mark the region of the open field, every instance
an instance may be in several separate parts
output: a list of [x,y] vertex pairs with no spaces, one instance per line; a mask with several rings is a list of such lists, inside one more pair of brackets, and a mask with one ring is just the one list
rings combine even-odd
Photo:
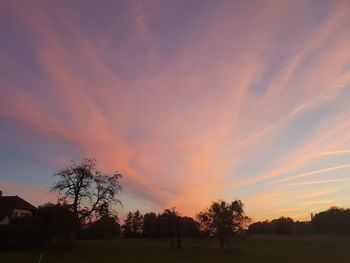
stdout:
[[170,250],[168,240],[123,240],[89,241],[81,241],[77,242],[74,249],[68,250],[60,245],[52,245],[48,248],[43,250],[32,250],[22,251],[0,252],[0,263],[15,263],[20,262],[31,263],[38,262],[40,253],[43,252],[42,263],[68,262],[82,262],[86,263],[91,262],[99,262],[103,263],[116,262],[160,262],[164,263],[181,262],[242,262],[246,263],[253,262],[284,262],[305,262],[309,263],[332,262],[350,262],[350,238],[343,237],[323,236],[305,236],[303,237],[253,237],[243,240],[236,240],[233,242],[234,246],[234,252],[230,255],[219,250],[217,246],[216,240],[184,240],[183,244],[185,248],[178,250]]

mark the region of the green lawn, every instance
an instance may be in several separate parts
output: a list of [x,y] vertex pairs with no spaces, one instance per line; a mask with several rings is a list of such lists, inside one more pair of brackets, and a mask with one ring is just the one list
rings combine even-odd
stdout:
[[234,252],[230,255],[218,250],[216,240],[183,240],[184,248],[179,250],[170,250],[168,240],[120,240],[98,241],[82,241],[76,242],[74,249],[69,250],[58,244],[43,250],[36,250],[4,252],[0,252],[0,263],[14,263],[18,262],[25,263],[38,262],[40,253],[43,252],[42,263],[51,262],[49,263],[90,262],[98,262],[102,263],[117,262],[133,263],[142,262],[199,262],[203,263],[208,262],[242,262],[247,263],[252,262],[256,262],[260,263],[265,262],[279,262],[283,263],[292,262],[305,262],[309,263],[332,262],[350,262],[350,238],[346,238],[329,236],[306,236],[302,237],[253,237],[243,240],[236,240],[233,242],[234,246]]

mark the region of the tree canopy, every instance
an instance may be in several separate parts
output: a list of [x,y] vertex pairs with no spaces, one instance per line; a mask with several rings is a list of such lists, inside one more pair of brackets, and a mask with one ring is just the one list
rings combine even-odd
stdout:
[[230,252],[231,248],[230,240],[232,236],[240,233],[248,222],[249,222],[249,218],[244,214],[243,204],[240,200],[236,200],[230,203],[228,203],[222,200],[212,203],[210,207],[204,210],[197,215],[197,217],[201,225],[201,229],[209,234],[214,235],[218,237],[221,249],[226,247]]
[[128,213],[123,226],[123,236],[127,238],[131,238],[140,237],[142,233],[143,227],[143,217],[139,211],[138,210],[133,213],[131,212]]
[[70,205],[75,219],[76,229],[79,229],[80,225],[87,220],[93,217],[100,217],[111,214],[112,205],[116,203],[122,204],[121,203],[118,196],[122,189],[119,181],[121,177],[121,174],[116,172],[109,174],[102,173],[96,166],[96,160],[87,158],[84,158],[80,164],[72,163],[56,172],[53,176],[59,180],[52,186],[51,191],[56,192],[58,195],[59,201]]
[[332,207],[327,210],[319,213],[315,215],[312,219],[312,224],[316,232],[332,233],[344,235],[350,235],[350,209],[347,209],[335,207]]

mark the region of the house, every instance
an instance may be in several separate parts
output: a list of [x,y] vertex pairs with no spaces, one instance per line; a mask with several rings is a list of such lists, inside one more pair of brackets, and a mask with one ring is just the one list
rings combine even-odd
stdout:
[[32,215],[36,209],[37,208],[32,205],[18,196],[2,196],[2,191],[0,191],[0,225],[5,225],[9,224],[11,218],[24,216],[27,215]]

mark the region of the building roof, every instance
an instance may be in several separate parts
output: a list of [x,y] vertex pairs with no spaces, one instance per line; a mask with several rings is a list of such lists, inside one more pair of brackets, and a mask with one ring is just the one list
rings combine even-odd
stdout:
[[17,208],[22,209],[30,210],[32,211],[36,210],[36,207],[35,207],[29,203],[18,196],[4,196],[0,197],[0,221],[4,219],[6,217],[10,215],[13,210]]

